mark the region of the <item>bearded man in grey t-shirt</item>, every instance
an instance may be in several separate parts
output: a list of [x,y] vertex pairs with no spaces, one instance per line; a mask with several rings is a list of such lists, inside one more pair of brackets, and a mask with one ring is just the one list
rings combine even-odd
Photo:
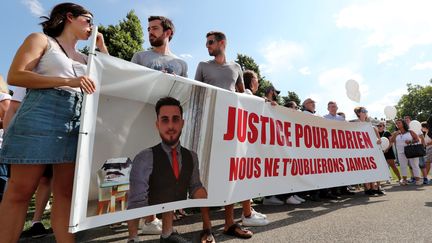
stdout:
[[187,63],[172,53],[169,48],[169,43],[174,34],[175,29],[171,20],[162,16],[150,16],[148,19],[149,24],[148,29],[149,39],[152,49],[147,51],[143,51],[135,53],[131,61],[149,68],[160,71],[185,77],[187,77]]
[[199,63],[196,71],[195,80],[201,81],[227,90],[233,91],[237,91],[243,93],[244,89],[243,74],[240,65],[232,61],[228,62],[226,61],[225,50],[227,41],[224,33],[215,31],[211,31],[205,36],[207,37],[206,46],[208,50],[210,56],[214,56],[214,60],[204,61]]
[[[213,60],[202,62],[199,63],[196,71],[195,80],[201,81],[221,88],[235,92],[236,91],[243,93],[244,91],[244,87],[243,74],[240,65],[234,62],[227,62],[225,54],[226,42],[226,37],[224,33],[215,31],[210,31],[206,36],[207,40],[206,45],[210,56],[214,56]],[[225,219],[224,232],[225,234],[235,236],[239,238],[251,238],[253,234],[251,231],[243,228],[238,224],[234,222],[234,204],[225,205]]]

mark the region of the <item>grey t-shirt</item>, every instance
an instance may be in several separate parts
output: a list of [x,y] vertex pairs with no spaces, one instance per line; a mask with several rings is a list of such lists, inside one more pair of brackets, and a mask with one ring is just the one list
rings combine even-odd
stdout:
[[[149,190],[153,190],[149,186],[149,182],[153,169],[153,152],[151,148],[147,148],[139,153],[134,159],[131,170],[130,175],[130,189],[128,195],[128,204],[127,208],[130,209],[141,207],[148,206],[148,198]],[[189,198],[193,195],[195,191],[203,186],[200,179],[199,168],[199,163],[198,158],[196,152],[190,151],[192,155],[193,168],[189,186],[188,188]],[[162,148],[167,155],[172,166],[171,147],[167,145],[162,142]],[[176,148],[177,154],[177,158],[179,165],[179,169],[181,172],[182,164],[181,147],[179,143]]]
[[165,55],[160,54],[153,51],[152,49],[148,51],[136,52],[132,58],[131,62],[142,65],[155,70],[161,71],[165,71],[168,73],[175,74],[180,76],[187,77],[187,63],[172,53]]
[[214,59],[209,61],[199,63],[196,71],[195,80],[201,81],[221,88],[235,92],[235,84],[243,84],[243,74],[240,65],[234,62],[228,62],[222,65],[216,63]]

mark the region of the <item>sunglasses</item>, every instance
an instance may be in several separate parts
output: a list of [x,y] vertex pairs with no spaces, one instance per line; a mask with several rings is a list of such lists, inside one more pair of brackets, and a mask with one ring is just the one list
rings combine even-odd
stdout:
[[361,109],[360,112],[367,113],[369,112],[365,109]]
[[377,127],[384,127],[384,125],[377,125]]
[[206,42],[206,45],[212,45],[217,41],[213,39],[209,40]]
[[93,18],[90,17],[86,15],[78,15],[83,17],[86,18],[86,22],[91,26],[93,26]]

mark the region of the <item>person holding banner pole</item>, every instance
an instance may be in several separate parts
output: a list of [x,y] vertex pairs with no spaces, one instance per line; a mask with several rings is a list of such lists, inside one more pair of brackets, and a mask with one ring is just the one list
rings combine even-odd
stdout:
[[[182,200],[186,200],[188,193],[190,198],[207,198],[207,192],[201,182],[199,172],[199,162],[196,153],[185,148],[180,145],[180,138],[184,123],[183,116],[183,110],[179,101],[171,97],[162,97],[156,104],[155,110],[157,115],[156,126],[161,138],[162,142],[150,148],[145,149],[136,155],[132,165],[130,176],[130,184],[128,209],[136,208]],[[160,238],[160,242],[189,242],[173,230],[173,211],[162,212],[162,233]],[[208,207],[203,207],[201,210],[203,222],[203,230],[201,233],[201,242],[206,243],[210,243],[215,242],[211,229],[211,224]],[[137,227],[140,219],[128,220],[128,228]],[[140,240],[135,236],[133,239],[129,238],[128,242],[136,242]]]
[[[379,182],[373,183],[375,182],[371,182],[367,183],[364,183],[364,186],[365,194],[369,196],[378,195],[385,195],[385,194],[380,188]],[[354,112],[358,118],[359,123],[360,122],[370,122],[368,115],[368,112],[365,107],[355,107]],[[377,128],[373,127],[375,133],[378,139],[376,143],[381,144],[381,138],[379,134]]]
[[[175,55],[170,51],[169,44],[175,32],[175,27],[173,23],[170,19],[163,16],[150,16],[148,19],[148,29],[147,27],[149,41],[152,47],[151,50],[138,52],[133,55],[131,62],[156,70],[180,76],[187,77],[187,63]],[[162,222],[154,214],[143,218],[142,223],[141,232],[144,234],[161,234],[162,230]],[[134,239],[138,233],[138,229],[132,223],[131,226],[128,230],[130,239]],[[179,210],[179,216],[184,215],[183,210]],[[173,217],[177,217],[175,213]]]
[[[227,44],[227,40],[224,33],[217,31],[211,31],[206,34],[206,42],[205,44],[209,54],[215,58],[212,60],[200,62],[197,67],[195,76],[195,80],[219,87],[233,92],[237,91],[243,93],[245,89],[244,87],[243,74],[240,65],[234,62],[229,62],[226,60],[225,49]],[[253,234],[251,231],[244,229],[238,224],[234,222],[234,204],[225,205],[225,218],[224,233],[233,236],[240,238],[251,238]]]
[[[53,164],[53,204],[51,214],[51,222],[57,242],[75,242],[74,235],[69,232],[69,221],[75,164],[83,93],[92,94],[95,90],[95,82],[85,75],[87,56],[77,51],[76,46],[78,41],[88,39],[92,33],[93,23],[93,16],[90,11],[79,5],[71,3],[63,3],[55,6],[48,17],[43,17],[42,27],[44,33],[33,33],[28,36],[18,50],[11,65],[8,76],[8,84],[27,88],[28,92],[21,105],[16,115],[9,125],[0,155],[0,162],[11,164],[11,179],[0,207],[0,233],[3,242],[17,242],[23,227],[29,202],[47,165]],[[102,34],[98,33],[96,44],[101,52],[108,53]]]

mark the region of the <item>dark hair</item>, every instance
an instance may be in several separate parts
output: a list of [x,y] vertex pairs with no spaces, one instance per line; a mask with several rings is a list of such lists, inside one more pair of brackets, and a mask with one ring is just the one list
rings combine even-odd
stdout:
[[172,33],[169,38],[169,42],[171,40],[173,36],[175,31],[175,27],[173,23],[170,19],[163,16],[151,16],[148,18],[148,22],[150,22],[156,20],[160,20],[162,25],[163,31],[170,30],[171,30]]
[[336,114],[341,116],[345,118],[346,116],[344,112],[337,112]]
[[409,131],[409,127],[405,120],[401,118],[400,118],[395,121],[397,122],[398,121],[402,122],[404,130],[406,131],[404,132],[408,132]]
[[253,78],[256,77],[257,77],[257,75],[254,71],[250,70],[245,70],[243,73],[243,77],[245,88],[246,89],[250,89],[251,91],[251,83]]
[[336,105],[336,102],[334,101],[329,101],[328,104],[328,106],[334,104]]
[[356,107],[355,106],[354,111],[357,117],[359,117],[359,113],[363,111],[367,112],[366,108],[361,106],[360,107]]
[[216,41],[226,40],[226,37],[224,33],[219,31],[211,31],[207,33],[206,36],[207,37],[212,36],[210,35],[214,35],[216,40],[218,40]]
[[66,21],[66,17],[67,13],[71,13],[75,17],[85,14],[89,14],[93,16],[93,14],[82,6],[72,3],[62,3],[57,5],[52,9],[49,17],[45,16],[39,17],[44,20],[46,20],[40,23],[42,27],[45,34],[51,37],[57,37],[63,32]]
[[298,108],[296,102],[294,101],[289,101],[287,102],[286,102],[284,106],[288,108],[295,109],[293,108]]
[[159,99],[156,104],[155,109],[157,116],[159,116],[160,108],[163,106],[175,106],[179,107],[181,115],[182,117],[183,111],[182,107],[180,103],[177,99],[176,99],[172,97],[167,96]]
[[428,125],[426,121],[422,121],[424,122],[421,122],[421,126],[424,128],[428,128]]

